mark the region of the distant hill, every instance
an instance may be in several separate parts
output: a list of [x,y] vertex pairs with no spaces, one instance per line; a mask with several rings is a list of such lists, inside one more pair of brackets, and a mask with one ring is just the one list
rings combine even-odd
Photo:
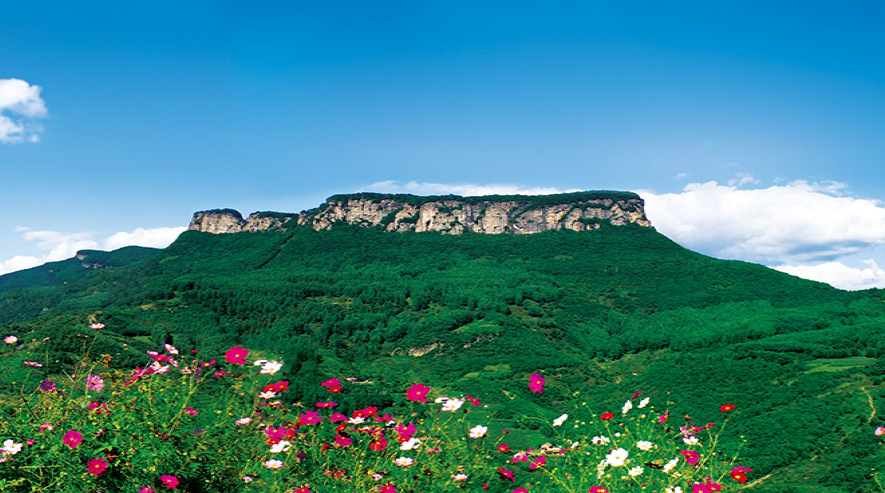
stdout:
[[[878,291],[846,292],[749,263],[714,259],[686,250],[647,226],[601,222],[592,230],[553,229],[529,235],[391,231],[384,224],[360,225],[339,221],[318,230],[308,224],[275,230],[220,234],[186,231],[167,249],[87,254],[44,270],[0,276],[0,321],[3,330],[24,339],[50,337],[61,359],[78,345],[75,336],[90,315],[109,325],[97,351],[120,355],[115,364],[132,365],[141,351],[166,343],[216,356],[235,343],[283,357],[293,399],[321,398],[316,383],[335,376],[370,382],[340,396],[343,408],[376,402],[416,381],[483,397],[493,426],[510,430],[514,445],[529,446],[551,439],[531,416],[554,417],[575,392],[597,409],[616,409],[639,388],[662,408],[691,409],[696,422],[711,421],[725,401],[739,407],[725,434],[735,441],[747,437],[741,455],[762,481],[752,491],[823,493],[873,491],[869,473],[884,457],[872,430],[885,423],[873,408],[883,409],[882,386],[885,381],[885,302]],[[548,378],[548,391],[541,397],[517,390],[535,370]],[[108,269],[85,269],[83,262],[116,266]]]

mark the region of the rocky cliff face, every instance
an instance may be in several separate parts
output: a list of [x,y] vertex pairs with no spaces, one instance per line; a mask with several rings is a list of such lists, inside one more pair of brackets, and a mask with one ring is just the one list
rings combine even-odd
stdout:
[[490,234],[529,234],[555,229],[567,229],[578,231],[597,229],[604,222],[615,226],[636,224],[647,227],[652,226],[644,214],[644,203],[638,195],[625,192],[579,192],[566,194],[539,196],[485,196],[481,197],[392,195],[368,193],[332,196],[319,208],[299,213],[256,212],[243,219],[239,212],[229,209],[195,212],[188,229],[212,233],[278,230],[301,226],[311,227],[316,230],[325,230],[342,223],[370,227],[379,227],[394,232],[413,231],[417,232],[434,231],[446,234],[461,234],[466,231]]

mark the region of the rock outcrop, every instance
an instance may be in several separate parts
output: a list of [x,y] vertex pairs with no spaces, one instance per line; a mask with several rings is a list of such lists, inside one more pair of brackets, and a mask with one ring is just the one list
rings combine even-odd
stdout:
[[652,226],[644,214],[644,202],[638,195],[627,192],[597,191],[538,196],[484,196],[480,197],[392,195],[388,194],[366,193],[332,196],[319,208],[298,213],[256,212],[244,219],[240,213],[230,208],[195,212],[188,229],[212,233],[232,233],[246,231],[284,230],[295,227],[306,226],[318,230],[330,229],[337,224],[347,224],[368,227],[380,227],[387,231],[397,232],[412,231],[419,232],[434,231],[446,234],[461,234],[465,232],[492,234],[529,234],[556,229],[580,231],[597,229],[603,224],[618,226],[636,224],[647,227]]

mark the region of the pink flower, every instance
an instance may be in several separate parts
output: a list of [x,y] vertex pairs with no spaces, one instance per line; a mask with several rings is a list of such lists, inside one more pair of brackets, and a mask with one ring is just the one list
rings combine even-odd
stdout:
[[533,372],[530,376],[530,380],[528,385],[533,393],[539,393],[543,394],[544,388],[545,380],[542,375]]
[[669,410],[664,413],[664,414],[659,416],[658,421],[659,424],[663,424],[667,422],[668,421],[670,412],[669,413]]
[[535,469],[539,467],[543,467],[546,463],[546,456],[542,455],[535,460],[531,462],[530,466],[529,464],[529,469]]
[[86,385],[88,389],[93,390],[97,392],[101,392],[104,387],[104,381],[99,376],[95,375],[89,375],[86,380]]
[[63,437],[63,443],[68,446],[72,449],[76,449],[78,445],[82,440],[82,436],[80,432],[73,430],[69,430]]
[[385,485],[381,485],[378,487],[379,493],[397,493],[397,491],[394,484],[393,483],[389,483]]
[[321,386],[326,387],[329,393],[340,393],[342,389],[342,385],[340,381],[336,378],[331,379],[321,383]]
[[317,411],[308,411],[298,416],[301,423],[305,425],[309,425],[316,424],[321,422],[323,418],[319,416]]
[[38,367],[42,367],[43,365],[39,363],[31,361],[24,361],[23,364],[27,366]]
[[190,406],[188,406],[185,410],[184,412],[187,414],[195,416],[199,414],[199,412],[194,409]]
[[499,467],[497,471],[500,476],[504,479],[508,480],[512,482],[515,482],[515,475],[513,472],[502,467]]
[[105,324],[101,323],[93,323],[88,327],[94,330],[99,330],[105,328]]
[[174,489],[178,486],[179,482],[178,478],[173,475],[162,475],[160,478],[161,482],[169,489]]
[[96,476],[101,474],[108,468],[108,463],[102,458],[93,458],[88,461],[87,466],[87,471]]
[[696,451],[682,450],[681,453],[685,458],[686,462],[691,465],[697,464],[699,460],[699,455]]
[[875,436],[881,436],[885,435],[885,426],[879,426],[874,432]]
[[430,388],[420,383],[416,383],[409,388],[406,393],[406,398],[415,402],[426,402],[427,398],[426,397],[429,392]]
[[232,364],[241,365],[245,365],[245,358],[249,355],[249,350],[245,349],[240,346],[235,346],[228,350],[225,354],[225,361]]

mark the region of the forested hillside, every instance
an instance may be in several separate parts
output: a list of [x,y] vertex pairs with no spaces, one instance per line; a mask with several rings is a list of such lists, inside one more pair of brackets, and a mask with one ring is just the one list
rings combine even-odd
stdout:
[[[164,251],[138,250],[104,257],[106,268],[84,269],[78,260],[0,277],[0,321],[3,331],[25,340],[51,338],[53,351],[49,359],[71,359],[79,346],[78,332],[89,317],[107,325],[108,334],[98,351],[116,355],[114,366],[134,365],[145,351],[164,343],[205,354],[222,352],[236,343],[277,354],[285,361],[294,399],[320,398],[317,382],[334,377],[355,379],[343,399],[346,405],[374,402],[419,380],[441,391],[454,389],[482,397],[494,424],[528,447],[549,439],[535,419],[576,396],[601,408],[615,406],[639,389],[661,402],[671,401],[675,413],[690,406],[695,423],[710,421],[724,402],[734,403],[741,419],[724,433],[744,445],[740,456],[755,470],[753,491],[823,493],[875,491],[870,475],[885,455],[873,430],[884,423],[879,414],[885,370],[885,303],[878,292],[846,292],[748,263],[717,260],[684,249],[652,229],[633,225],[604,227],[592,232],[552,231],[529,235],[386,233],[377,228],[342,226],[324,232],[301,227],[286,231],[215,235],[188,231]],[[533,371],[546,375],[548,390],[540,400],[512,390]]]

